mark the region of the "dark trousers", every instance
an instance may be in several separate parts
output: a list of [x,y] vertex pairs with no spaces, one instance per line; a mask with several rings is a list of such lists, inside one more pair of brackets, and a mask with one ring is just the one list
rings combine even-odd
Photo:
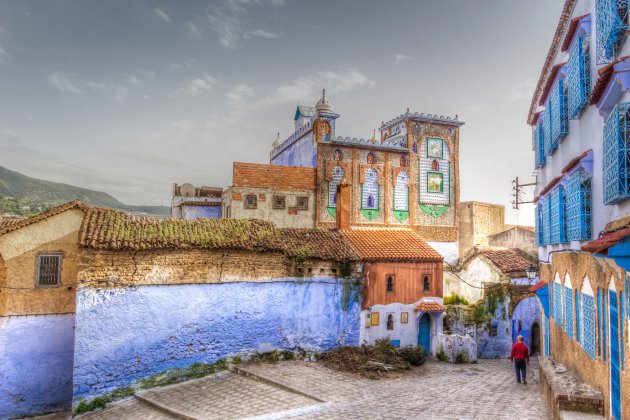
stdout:
[[514,364],[516,373],[516,377],[517,381],[526,380],[526,360],[524,359],[514,359]]

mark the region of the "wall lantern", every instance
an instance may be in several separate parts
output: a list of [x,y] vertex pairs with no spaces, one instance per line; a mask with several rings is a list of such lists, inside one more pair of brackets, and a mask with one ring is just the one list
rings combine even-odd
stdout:
[[535,266],[530,264],[530,266],[526,269],[526,273],[529,280],[531,280],[535,279],[537,274],[537,270]]

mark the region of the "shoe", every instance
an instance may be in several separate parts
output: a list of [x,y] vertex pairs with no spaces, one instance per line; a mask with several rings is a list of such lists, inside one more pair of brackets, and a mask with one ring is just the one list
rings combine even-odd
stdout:
[[520,380],[516,380],[518,381],[516,382],[520,384],[522,382]]
[[525,380],[524,380],[521,382],[525,385],[527,385],[527,381]]

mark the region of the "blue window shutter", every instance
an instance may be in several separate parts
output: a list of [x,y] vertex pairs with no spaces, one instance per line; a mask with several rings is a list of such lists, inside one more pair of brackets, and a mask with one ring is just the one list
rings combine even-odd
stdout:
[[630,197],[629,172],[629,156],[630,150],[629,146],[630,134],[630,103],[621,103],[616,105],[604,125],[603,140],[603,147],[604,155],[603,159],[604,185],[604,200],[605,204],[613,204],[618,203]]
[[590,355],[592,359],[596,360],[595,330],[596,332],[595,317],[595,301],[593,297],[582,293],[581,295],[582,305],[581,312],[583,317],[582,328],[582,345],[586,353]]
[[573,305],[573,297],[572,288],[564,286],[564,328],[569,338],[574,339],[574,328]]
[[573,43],[569,52],[568,72],[567,79],[568,113],[570,118],[575,119],[579,118],[587,103],[590,90],[590,56],[589,52],[590,36],[582,36],[576,38]]
[[549,104],[552,110],[551,113],[551,143],[550,148],[552,153],[557,148],[560,142],[568,133],[568,119],[566,95],[564,90],[565,86],[563,80],[558,80],[550,93]]
[[545,141],[544,135],[545,133],[542,126],[543,115],[541,115],[538,122],[535,127],[533,131],[533,140],[535,152],[536,168],[542,167],[546,164]]
[[584,171],[579,170],[569,176],[566,186],[566,220],[567,240],[587,240],[591,239],[591,196],[591,178],[589,174]]
[[596,56],[597,64],[606,64],[611,62],[616,58],[618,53],[625,38],[625,34],[628,27],[627,23],[628,11],[628,0],[596,0],[596,32],[597,36],[596,41]]
[[580,317],[581,315],[579,295],[579,292],[576,288],[574,293],[575,315],[575,321],[576,325],[575,332],[576,337],[575,338],[577,342],[581,342],[581,321]]

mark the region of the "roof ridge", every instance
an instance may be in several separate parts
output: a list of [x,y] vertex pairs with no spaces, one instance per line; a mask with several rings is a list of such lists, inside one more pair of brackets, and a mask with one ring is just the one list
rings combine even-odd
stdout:
[[19,222],[9,224],[5,224],[4,228],[0,230],[0,236],[38,222],[42,221],[61,213],[75,208],[80,209],[86,212],[91,207],[78,200],[72,200],[36,215],[28,218],[19,220]]

